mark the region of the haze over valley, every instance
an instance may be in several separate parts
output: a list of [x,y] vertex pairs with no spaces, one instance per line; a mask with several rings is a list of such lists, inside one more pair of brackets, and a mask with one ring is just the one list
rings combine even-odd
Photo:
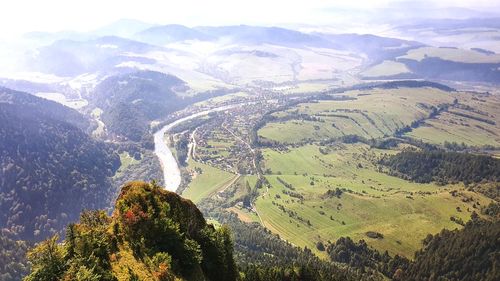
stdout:
[[167,3],[122,1],[76,3],[54,0],[44,4],[27,1],[5,5],[6,16],[0,20],[0,270],[0,281],[28,280],[499,280],[500,226],[500,6],[494,1],[366,1],[254,2],[231,1]]

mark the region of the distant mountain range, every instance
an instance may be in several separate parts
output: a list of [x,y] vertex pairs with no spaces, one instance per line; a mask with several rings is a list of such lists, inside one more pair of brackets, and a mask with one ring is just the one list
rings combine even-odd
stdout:
[[[420,19],[410,18],[390,25],[389,30],[394,34],[394,38],[369,34],[343,33],[331,33],[324,31],[306,32],[279,27],[239,25],[225,26],[203,26],[189,27],[177,24],[155,25],[133,20],[121,20],[88,33],[65,32],[53,33],[30,33],[25,36],[36,42],[32,46],[40,46],[23,57],[25,70],[45,73],[65,77],[73,77],[90,73],[117,74],[146,69],[175,75],[190,85],[205,81],[203,91],[250,84],[259,85],[264,82],[270,85],[303,82],[313,80],[333,80],[344,79],[341,74],[348,70],[358,81],[364,79],[427,79],[432,78],[459,81],[465,78],[469,81],[497,82],[497,61],[471,62],[454,61],[446,57],[430,54],[422,60],[405,57],[409,51],[427,46],[437,47],[460,34],[469,34],[468,28],[479,30],[473,35],[462,36],[459,43],[445,43],[453,47],[478,50],[486,54],[499,52],[493,32],[485,33],[480,30],[500,30],[500,18],[475,18],[461,19],[433,19],[424,21]],[[447,38],[437,38],[429,35],[428,30]],[[21,89],[30,89],[34,85],[24,85]],[[436,75],[429,66],[439,70]],[[366,71],[380,64],[375,70]],[[415,40],[395,38],[399,36]],[[397,7],[388,10],[397,10]]]
[[32,70],[41,72],[54,74],[62,77],[69,76],[76,76],[85,73],[103,71],[111,71],[118,65],[123,62],[128,62],[132,61],[144,64],[153,64],[154,60],[126,55],[129,54],[139,54],[156,50],[161,50],[161,47],[153,46],[140,42],[114,36],[107,36],[87,41],[65,40],[60,40],[55,42],[50,45],[40,48],[30,56],[26,58],[25,65]]

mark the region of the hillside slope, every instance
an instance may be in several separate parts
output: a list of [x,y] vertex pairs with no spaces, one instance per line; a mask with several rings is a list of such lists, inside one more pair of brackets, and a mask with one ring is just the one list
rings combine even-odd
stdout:
[[102,117],[109,131],[134,141],[140,141],[148,131],[150,121],[182,108],[182,99],[176,95],[175,90],[180,89],[185,87],[185,82],[174,76],[152,71],[141,71],[127,74],[109,77],[97,86],[94,92],[94,99],[93,103],[104,111]]
[[465,229],[452,231],[444,230],[435,236],[429,235],[424,242],[425,244],[424,248],[416,253],[415,261],[411,265],[406,273],[402,274],[401,280],[474,280],[492,281],[500,279],[500,271],[498,265],[500,261],[500,221],[491,221],[473,220],[466,224]]
[[74,124],[81,124],[82,119],[77,112],[52,102],[17,92],[3,90],[0,96],[0,174],[0,228],[5,228],[20,238],[30,240],[39,240],[58,231],[69,222],[77,218],[83,208],[107,208],[108,195],[113,193],[108,177],[113,175],[119,163],[119,157],[112,152],[108,146],[92,139]]
[[32,115],[42,115],[54,120],[62,120],[84,131],[88,130],[90,125],[89,120],[78,112],[68,107],[64,106],[59,103],[34,96],[25,92],[15,91],[9,88],[0,87],[0,103],[5,104],[15,104],[22,105],[25,111],[30,111]]

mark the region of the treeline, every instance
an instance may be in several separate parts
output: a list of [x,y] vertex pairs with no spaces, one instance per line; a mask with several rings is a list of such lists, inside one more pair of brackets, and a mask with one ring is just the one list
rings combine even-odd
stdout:
[[245,223],[239,220],[236,214],[227,212],[213,211],[209,215],[216,218],[220,223],[228,225],[232,229],[234,237],[235,257],[237,263],[243,276],[242,280],[267,280],[274,281],[297,280],[316,280],[320,281],[347,280],[377,280],[377,274],[368,270],[363,273],[358,269],[352,269],[338,266],[330,262],[320,259],[307,248],[302,249],[291,244],[283,240],[278,236],[256,223]]
[[384,149],[391,149],[396,147],[400,144],[408,144],[415,147],[426,150],[436,150],[439,148],[435,145],[426,143],[416,139],[405,137],[390,137],[379,139],[368,139],[358,135],[348,134],[350,135],[339,136],[341,137],[332,138],[324,140],[319,143],[322,146],[326,146],[338,143],[350,144],[359,143],[363,143],[368,145],[373,148]]
[[438,83],[424,80],[400,80],[398,81],[393,81],[380,83],[378,82],[360,84],[349,87],[343,88],[336,88],[338,89],[327,91],[330,93],[342,93],[347,91],[356,90],[370,90],[378,88],[386,89],[405,88],[418,88],[425,87],[436,88],[448,92],[453,92],[457,90],[443,84]]
[[500,221],[488,221],[479,219],[477,217],[469,221],[462,230],[444,230],[435,236],[429,235],[424,241],[424,248],[415,254],[415,260],[410,265],[406,271],[402,273],[402,280],[416,281],[421,280],[434,280],[489,281],[500,280],[500,244],[499,240],[500,234]]
[[368,269],[374,269],[383,274],[387,278],[394,280],[416,281],[425,280],[474,281],[478,280],[487,281],[500,280],[500,269],[497,265],[500,261],[500,244],[497,239],[500,235],[500,222],[497,218],[493,221],[483,220],[473,213],[472,219],[460,230],[443,230],[435,236],[429,234],[423,241],[424,247],[415,253],[415,257],[413,261],[397,255],[392,257],[386,252],[382,254],[376,250],[371,248],[362,240],[356,243],[349,238],[341,238],[326,248],[331,260],[364,271]]
[[[398,129],[395,131],[394,136],[399,137],[403,136],[403,135],[412,131],[412,130],[417,128],[421,126],[425,123],[425,120],[430,119],[436,118],[437,116],[443,112],[447,111],[450,106],[450,104],[440,104],[436,107],[437,106],[425,106],[425,110],[426,109],[431,111],[427,117],[423,117],[419,119],[412,122],[411,124]],[[454,103],[457,103],[457,100],[455,99]]]
[[326,251],[328,254],[331,261],[348,265],[351,267],[356,268],[364,272],[368,270],[375,270],[392,279],[399,280],[402,273],[407,270],[410,261],[406,258],[398,255],[391,257],[386,250],[383,254],[378,251],[368,246],[363,239],[356,243],[350,237],[341,237],[334,243],[328,245]]
[[429,87],[438,89],[443,91],[450,92],[456,91],[455,89],[450,87],[443,84],[438,83],[429,81],[407,80],[404,80],[400,81],[394,81],[383,83],[374,87],[379,88],[390,89],[406,87],[407,88],[414,88]]
[[496,125],[496,122],[490,119],[487,119],[472,115],[463,113],[461,112],[451,111],[448,113],[455,115],[478,121],[481,122],[491,125]]
[[440,150],[432,151],[427,150],[419,151],[411,151],[407,150],[392,156],[386,156],[379,161],[380,164],[388,167],[392,174],[420,183],[427,183],[434,181],[444,184],[452,182],[457,182],[461,181],[465,183],[479,182],[483,181],[498,182],[500,179],[500,160],[489,156],[454,152],[448,152]]

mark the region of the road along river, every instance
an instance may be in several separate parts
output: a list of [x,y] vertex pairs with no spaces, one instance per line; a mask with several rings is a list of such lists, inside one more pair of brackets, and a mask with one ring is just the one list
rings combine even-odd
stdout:
[[164,178],[164,185],[165,189],[175,192],[178,188],[181,182],[181,176],[179,167],[177,162],[170,149],[164,140],[164,136],[166,132],[172,128],[186,121],[202,116],[206,115],[212,112],[224,111],[232,108],[244,105],[249,103],[244,103],[242,104],[236,104],[223,106],[199,112],[193,114],[179,119],[168,124],[163,127],[158,131],[154,135],[155,153],[159,159],[163,170]]

